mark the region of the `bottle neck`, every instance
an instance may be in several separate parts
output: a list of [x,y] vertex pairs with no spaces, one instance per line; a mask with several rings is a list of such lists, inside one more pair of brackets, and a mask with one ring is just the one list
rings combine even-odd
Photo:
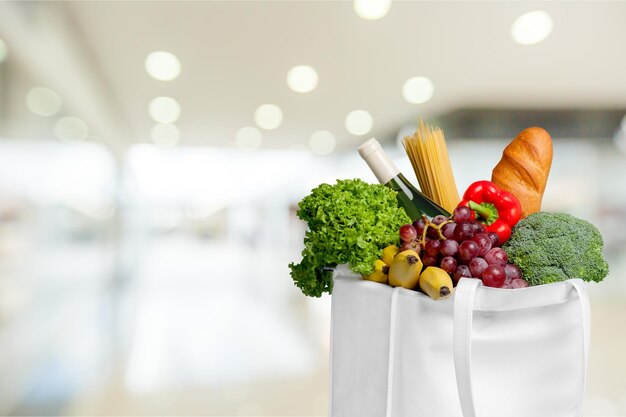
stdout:
[[397,167],[384,151],[380,148],[370,153],[366,156],[362,156],[365,161],[381,184],[386,184],[396,176],[400,175],[400,171]]

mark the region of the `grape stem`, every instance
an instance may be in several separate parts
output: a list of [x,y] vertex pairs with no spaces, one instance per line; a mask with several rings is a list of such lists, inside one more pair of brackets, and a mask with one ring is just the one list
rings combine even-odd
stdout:
[[440,240],[448,240],[443,234],[441,229],[445,225],[449,223],[454,222],[450,219],[446,220],[438,225],[433,224],[426,215],[422,215],[422,219],[425,225],[421,236],[420,243],[425,248],[426,241],[426,237],[429,226],[430,227],[436,230],[439,236]]

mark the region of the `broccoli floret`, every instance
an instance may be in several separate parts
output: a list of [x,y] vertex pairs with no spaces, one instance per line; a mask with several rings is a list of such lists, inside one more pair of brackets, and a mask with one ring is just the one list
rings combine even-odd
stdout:
[[580,278],[586,281],[601,282],[608,273],[608,265],[602,255],[603,242],[601,234],[595,226],[586,221],[564,213],[555,213],[539,212],[530,215],[518,223],[513,229],[511,237],[503,246],[509,257],[509,261],[517,265],[530,285],[537,285],[565,280],[572,278]]

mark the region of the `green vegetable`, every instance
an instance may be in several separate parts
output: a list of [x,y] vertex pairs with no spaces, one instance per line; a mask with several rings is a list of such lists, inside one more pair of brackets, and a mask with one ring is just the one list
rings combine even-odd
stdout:
[[514,227],[511,237],[502,247],[507,253],[510,261],[519,267],[525,279],[532,285],[536,285],[566,280],[572,278],[580,278],[587,281],[601,282],[608,273],[608,265],[602,255],[603,242],[601,234],[595,226],[588,222],[564,213],[556,213],[538,212],[530,215],[521,221]]
[[338,180],[336,185],[321,184],[299,203],[298,217],[307,222],[309,227],[304,239],[305,248],[302,253],[303,259],[299,264],[290,263],[291,275],[295,283],[305,295],[319,297],[325,292],[332,293],[332,272],[327,268],[346,263],[353,272],[363,274],[369,274],[373,272],[375,261],[381,257],[383,248],[398,241],[398,230],[403,224],[410,223],[410,219],[398,204],[395,191],[380,184],[372,185],[357,179],[351,180]]

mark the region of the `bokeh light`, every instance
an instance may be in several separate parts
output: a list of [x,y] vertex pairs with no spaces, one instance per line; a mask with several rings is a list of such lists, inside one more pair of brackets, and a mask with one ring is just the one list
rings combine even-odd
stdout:
[[181,65],[179,59],[173,53],[162,51],[151,52],[146,58],[145,63],[145,68],[149,75],[154,78],[161,81],[171,81],[177,78],[181,71]]
[[292,69],[287,73],[287,84],[293,91],[301,93],[306,93],[316,89],[318,82],[318,75],[315,69],[309,66],[303,65],[292,67]]
[[61,110],[62,104],[62,99],[56,92],[51,89],[43,87],[35,87],[28,92],[26,100],[27,107],[35,114],[42,116],[51,116],[56,114]]
[[364,110],[356,110],[349,113],[345,120],[345,127],[351,134],[359,136],[364,135],[370,132],[373,126],[373,118],[370,113]]

